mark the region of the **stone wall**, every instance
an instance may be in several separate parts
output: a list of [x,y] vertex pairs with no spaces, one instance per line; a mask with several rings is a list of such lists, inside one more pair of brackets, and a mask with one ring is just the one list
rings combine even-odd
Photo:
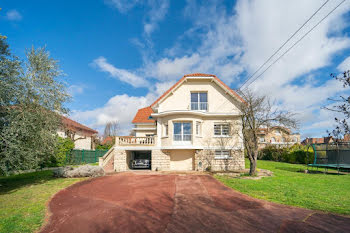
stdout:
[[168,150],[152,150],[152,170],[165,171],[170,170],[170,151]]
[[195,170],[200,171],[204,171],[209,167],[211,167],[211,171],[229,171],[240,170],[245,169],[245,163],[244,154],[243,150],[231,150],[231,153],[232,157],[227,159],[215,159],[214,151],[212,150],[197,150],[195,154],[195,159],[194,164]]
[[127,154],[125,150],[118,150],[117,147],[114,151],[115,155],[114,156],[114,170],[117,172],[126,171],[128,170],[127,161],[126,163],[127,159],[126,161]]

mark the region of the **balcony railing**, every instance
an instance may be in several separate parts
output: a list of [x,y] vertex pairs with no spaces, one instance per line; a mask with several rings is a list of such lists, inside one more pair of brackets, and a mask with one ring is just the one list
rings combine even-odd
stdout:
[[191,141],[192,139],[192,134],[174,134],[174,141]]
[[143,146],[154,145],[155,143],[155,137],[139,137],[125,136],[121,136],[117,138],[118,140],[118,144],[123,146],[132,145],[139,145]]
[[191,110],[202,110],[207,111],[208,109],[208,103],[206,102],[191,102]]

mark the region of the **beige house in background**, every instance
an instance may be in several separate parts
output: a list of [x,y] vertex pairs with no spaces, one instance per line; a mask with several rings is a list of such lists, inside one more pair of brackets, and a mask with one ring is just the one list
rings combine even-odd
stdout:
[[291,133],[291,130],[287,128],[280,126],[273,126],[275,127],[265,128],[261,128],[259,134],[258,133],[259,139],[259,149],[264,148],[268,145],[273,145],[282,147],[289,146],[296,144],[300,144],[300,134],[298,133]]
[[65,138],[69,137],[70,138],[74,141],[75,147],[74,149],[94,150],[95,148],[95,143],[94,138],[97,136],[98,132],[88,127],[68,118],[64,116],[61,116],[62,121],[62,125],[57,131],[58,136]]
[[151,170],[231,170],[244,169],[244,158],[242,134],[241,130],[242,126],[240,115],[240,107],[244,100],[235,92],[214,75],[197,73],[183,76],[180,80],[148,107],[139,109],[132,121],[134,125],[133,136],[122,136],[116,137],[116,143],[112,148],[100,161],[100,166],[111,171],[125,171],[131,169],[131,161],[137,156],[141,155],[151,160]]

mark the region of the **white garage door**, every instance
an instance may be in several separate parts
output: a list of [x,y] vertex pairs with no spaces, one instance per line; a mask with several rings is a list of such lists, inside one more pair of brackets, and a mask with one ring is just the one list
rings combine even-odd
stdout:
[[172,150],[170,156],[170,169],[173,170],[180,170],[178,171],[187,170],[193,170],[193,163],[194,151],[192,150]]

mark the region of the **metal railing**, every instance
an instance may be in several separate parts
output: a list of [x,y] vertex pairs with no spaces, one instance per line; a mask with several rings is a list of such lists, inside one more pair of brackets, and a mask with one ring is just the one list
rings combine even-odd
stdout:
[[191,102],[191,110],[203,110],[207,111],[208,109],[208,103],[206,102]]
[[155,143],[155,138],[153,137],[137,137],[125,136],[122,136],[118,137],[118,144],[121,145],[154,145]]
[[192,139],[192,134],[174,134],[174,141],[191,141]]

